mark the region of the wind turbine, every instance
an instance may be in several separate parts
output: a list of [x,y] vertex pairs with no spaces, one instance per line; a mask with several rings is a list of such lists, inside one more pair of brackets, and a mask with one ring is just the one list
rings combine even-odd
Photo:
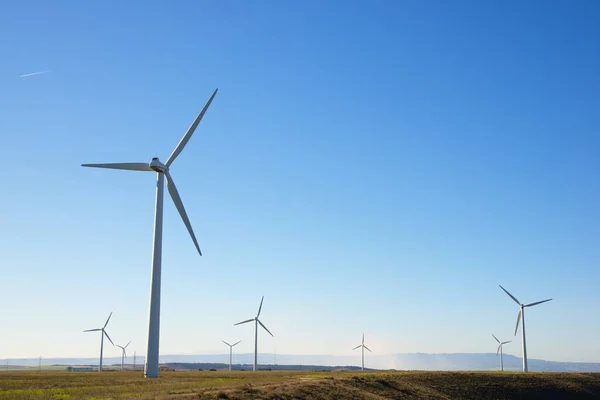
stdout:
[[154,157],[149,164],[140,162],[132,163],[88,164],[81,164],[85,167],[92,167],[125,170],[157,172],[157,181],[153,248],[151,282],[147,353],[145,360],[145,377],[158,377],[159,369],[160,305],[161,271],[164,184],[165,176],[166,178],[168,191],[190,235],[199,254],[202,255],[188,217],[172,177],[169,172],[169,168],[188,142],[219,89],[216,89],[165,163],[160,162],[158,157]]
[[103,327],[94,329],[84,330],[84,332],[102,331],[101,332],[101,342],[100,353],[99,368],[99,372],[103,371],[102,370],[103,354],[103,345],[104,337],[105,335],[114,347],[114,344],[111,339],[107,333],[105,329],[112,315],[112,312],[111,312]]
[[362,360],[361,371],[364,371],[364,351],[365,349],[371,352],[371,351],[364,343],[364,332],[362,336],[362,341],[361,345],[357,346],[351,350],[355,350],[359,348],[362,348]]
[[123,371],[125,357],[127,356],[126,353],[126,349],[129,345],[131,342],[130,340],[124,347],[119,345],[115,345],[118,347],[122,349],[122,356],[121,371]]
[[233,347],[241,342],[242,341],[239,341],[233,344],[233,345],[226,342],[222,340],[222,342],[229,346],[230,348],[229,366],[229,371],[232,371],[232,351]]
[[254,321],[255,323],[255,349],[254,358],[253,371],[257,371],[257,365],[258,343],[258,324],[260,324],[262,328],[264,328],[273,338],[274,336],[267,328],[258,318],[259,317],[264,299],[263,295],[258,312],[255,318],[250,319],[234,324],[234,326],[243,324]]
[[497,352],[497,355],[500,354],[501,371],[503,371],[503,345],[511,342],[512,341],[500,342],[492,333],[492,335],[494,338],[499,344]]
[[500,285],[499,285],[501,289],[517,303],[520,307],[520,311],[519,311],[514,335],[516,336],[520,320],[522,323],[522,341],[523,363],[523,372],[528,372],[527,360],[526,341],[525,327],[524,312],[524,307],[530,307],[544,303],[552,300],[553,299],[548,299],[524,305],[505,289]]

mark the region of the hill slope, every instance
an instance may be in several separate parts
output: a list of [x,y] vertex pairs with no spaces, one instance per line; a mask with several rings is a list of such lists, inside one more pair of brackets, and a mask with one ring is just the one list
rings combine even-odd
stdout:
[[196,372],[162,372],[159,379],[144,379],[139,372],[73,373],[9,373],[0,373],[0,399],[110,398],[117,399],[129,398],[146,399],[267,399],[271,400],[354,399],[561,399],[600,399],[600,374],[552,373],[442,372],[351,372],[317,373],[280,371],[274,372]]

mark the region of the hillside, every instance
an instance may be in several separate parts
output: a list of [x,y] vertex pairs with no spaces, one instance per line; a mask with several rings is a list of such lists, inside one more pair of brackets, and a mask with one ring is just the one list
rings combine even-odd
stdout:
[[110,398],[121,399],[134,397],[140,399],[263,399],[267,400],[358,399],[576,399],[600,399],[600,374],[544,373],[450,372],[346,372],[320,373],[279,371],[275,372],[196,372],[163,372],[157,380],[144,379],[139,372],[73,373],[0,373],[0,399]]
[[[365,366],[372,369],[389,370],[418,370],[443,371],[474,370],[486,371],[499,369],[499,357],[494,353],[461,353],[439,354],[417,353],[400,353],[385,355],[367,355],[365,359]],[[258,358],[261,365],[271,368],[275,362],[280,366],[320,366],[324,367],[345,366],[357,366],[360,362],[360,355],[346,356],[320,355],[293,355],[260,353]],[[547,361],[533,358],[529,358],[529,370],[535,372],[600,372],[600,363]],[[223,364],[228,362],[229,354],[193,355],[185,355],[161,355],[159,362],[185,364],[193,363],[214,364]],[[98,358],[44,358],[42,362],[46,365],[58,364],[63,365],[98,365]],[[504,354],[504,365],[506,370],[515,371],[520,371],[522,367],[521,358],[510,354]],[[238,365],[236,369],[245,368],[253,362],[253,354],[234,354],[233,362]],[[38,366],[39,358],[28,359],[9,359],[9,365]],[[105,365],[116,364],[120,365],[120,357],[104,357]],[[143,357],[137,356],[137,366],[143,365]],[[129,357],[125,363],[132,363],[133,359]],[[321,369],[319,367],[309,369]]]

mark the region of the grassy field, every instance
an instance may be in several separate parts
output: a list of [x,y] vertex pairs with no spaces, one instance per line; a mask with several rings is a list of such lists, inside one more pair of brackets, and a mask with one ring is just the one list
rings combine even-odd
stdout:
[[78,399],[82,398],[111,399],[281,399],[297,400],[320,399],[557,399],[600,399],[600,374],[554,373],[444,372],[343,372],[321,373],[276,371],[270,372],[222,372],[194,371],[190,372],[162,372],[159,379],[144,379],[139,372],[72,373],[62,372],[0,372],[0,399]]

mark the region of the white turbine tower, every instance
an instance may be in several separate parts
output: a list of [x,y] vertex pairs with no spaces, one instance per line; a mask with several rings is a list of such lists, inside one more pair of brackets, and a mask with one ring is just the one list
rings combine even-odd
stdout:
[[232,351],[233,347],[241,342],[242,341],[239,341],[233,344],[234,345],[230,344],[229,343],[222,340],[222,342],[226,344],[230,349],[229,366],[229,371],[232,371]]
[[500,342],[492,333],[492,335],[497,342],[498,342],[499,346],[498,345],[497,355],[500,354],[500,357],[501,371],[503,371],[503,345],[511,342],[512,341]]
[[150,163],[140,163],[81,164],[85,167],[107,168],[111,169],[156,172],[157,176],[156,202],[155,213],[151,282],[147,353],[145,360],[145,377],[158,377],[159,369],[159,345],[160,323],[160,301],[162,244],[164,181],[166,177],[168,191],[190,235],[199,254],[202,255],[199,246],[182,202],[172,177],[169,172],[169,168],[188,142],[219,89],[216,89],[202,110],[198,115],[164,165],[157,157],[153,158]]
[[122,350],[122,356],[121,371],[123,371],[125,358],[127,356],[126,353],[126,349],[129,345],[131,342],[131,341],[127,343],[128,344],[124,346],[116,345],[118,347]]
[[548,299],[524,305],[505,289],[500,285],[499,285],[501,289],[515,301],[520,307],[520,312],[519,310],[515,331],[515,337],[518,329],[520,321],[522,325],[522,341],[523,363],[523,372],[528,372],[527,360],[526,341],[525,327],[524,310],[525,307],[530,307],[544,303],[552,300],[553,299]]
[[361,345],[357,346],[351,350],[355,350],[359,348],[362,348],[362,358],[361,371],[364,371],[364,351],[365,349],[371,352],[371,351],[364,343],[364,332],[362,336],[362,341]]
[[99,372],[103,371],[102,370],[103,360],[103,345],[104,337],[105,335],[114,347],[114,344],[111,339],[107,333],[105,329],[112,315],[112,312],[111,312],[103,327],[94,329],[84,330],[84,332],[88,332],[101,331],[101,344],[100,351],[99,368]]
[[258,318],[260,314],[262,307],[264,295],[261,300],[261,301],[257,315],[255,318],[250,319],[234,324],[234,326],[243,324],[254,321],[255,323],[255,347],[254,358],[253,371],[257,371],[257,365],[258,343],[258,324],[260,324],[262,328],[264,328],[273,338],[274,336],[267,328]]

